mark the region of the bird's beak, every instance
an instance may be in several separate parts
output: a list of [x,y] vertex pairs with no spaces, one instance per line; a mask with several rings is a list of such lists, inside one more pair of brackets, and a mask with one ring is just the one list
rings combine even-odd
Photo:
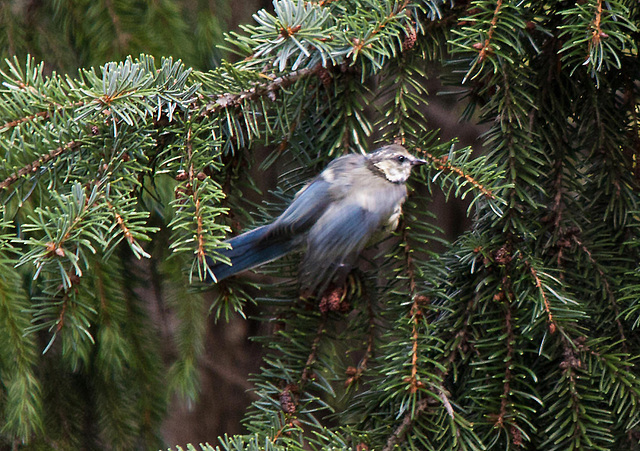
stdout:
[[426,164],[427,162],[426,160],[418,159],[419,158],[414,158],[411,163],[413,167],[414,166],[418,166]]

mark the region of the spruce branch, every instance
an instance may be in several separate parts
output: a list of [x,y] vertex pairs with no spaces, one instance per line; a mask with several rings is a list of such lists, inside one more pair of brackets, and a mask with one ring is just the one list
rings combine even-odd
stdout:
[[[121,229],[122,234],[127,242],[129,246],[138,258],[143,257],[150,258],[150,254],[147,253],[135,239],[135,232],[130,224],[127,223],[122,211],[118,211],[118,208],[104,196],[101,197],[115,218],[117,226]],[[156,230],[152,228],[149,231]]]
[[[45,96],[44,94],[40,94],[43,98],[49,108],[44,110],[9,121],[0,126],[0,133],[4,133],[10,129],[17,127],[24,124],[35,123],[37,119],[42,119],[44,121],[48,121],[68,109],[73,109],[81,107],[87,103],[83,100],[81,100],[67,104],[62,104]],[[35,92],[39,94],[38,91]]]
[[320,343],[324,335],[328,316],[324,313],[318,325],[316,333],[311,345],[310,352],[308,356],[301,375],[300,376],[299,384],[300,390],[303,390],[305,386],[313,376],[313,366],[316,362]]
[[572,346],[567,345],[565,340],[563,340],[564,357],[565,357],[561,365],[563,377],[567,379],[568,383],[568,389],[571,400],[570,406],[572,407],[573,415],[575,419],[573,423],[573,437],[578,437],[585,434],[584,428],[581,427],[581,418],[584,414],[581,408],[583,395],[580,392],[578,387],[576,369],[580,368],[582,364],[575,354]]
[[[522,40],[526,39],[527,29],[523,9],[502,0],[495,1],[483,1],[473,2],[476,7],[467,11],[470,15],[461,19],[459,27],[451,29],[458,37],[452,41],[454,53],[464,53],[465,74],[462,80],[463,84],[470,80],[485,80],[508,67],[514,66],[524,53]],[[491,63],[493,71],[484,70],[487,62]]]
[[464,310],[464,319],[461,327],[451,339],[453,346],[450,346],[440,364],[440,366],[444,369],[440,370],[439,376],[442,380],[447,376],[456,360],[459,351],[464,350],[469,346],[469,341],[470,333],[469,329],[472,318],[472,313],[474,312],[477,301],[476,299],[470,299]]
[[423,398],[417,402],[411,414],[407,413],[403,418],[401,422],[388,438],[382,451],[392,451],[397,446],[404,441],[406,435],[412,426],[418,419],[421,414],[429,408],[429,398]]
[[616,297],[609,282],[609,277],[605,272],[601,265],[595,260],[591,252],[583,242],[574,234],[571,238],[574,242],[582,251],[587,257],[589,261],[599,275],[609,302],[609,304],[614,313],[615,320],[617,327],[622,348],[627,352],[627,339],[621,319],[621,314],[620,309],[616,300]]
[[[201,264],[206,261],[206,252],[204,244],[203,221],[201,210],[200,197],[196,186],[193,159],[192,129],[189,126],[187,133],[185,147],[186,145],[186,158],[189,166],[188,167],[187,176],[188,182],[186,186],[186,192],[191,194],[195,208],[194,215],[197,224],[195,233],[197,242],[195,251],[197,260]],[[211,274],[215,278],[216,277]]]
[[594,19],[592,23],[593,30],[591,40],[589,44],[589,50],[591,50],[591,47],[599,44],[601,39],[608,38],[608,35],[602,31],[601,26],[601,22],[603,10],[602,0],[597,0],[597,4]]
[[10,243],[10,235],[4,233],[12,227],[6,219],[4,206],[0,206],[0,278],[0,326],[3,332],[4,346],[0,351],[3,361],[10,361],[9,365],[0,365],[0,376],[3,382],[4,392],[2,409],[3,419],[2,429],[4,434],[17,441],[21,439],[28,444],[43,431],[43,385],[37,376],[38,349],[36,336],[24,334],[29,325],[30,316],[23,314],[28,308],[28,296],[16,281],[20,279],[19,275],[9,259],[9,255],[16,251]]
[[319,64],[312,68],[305,68],[292,71],[284,75],[274,77],[264,74],[260,74],[269,81],[261,84],[256,83],[253,87],[238,93],[226,93],[218,94],[216,100],[207,104],[203,112],[204,116],[217,113],[227,108],[232,108],[241,106],[246,100],[254,101],[264,97],[272,99],[278,91],[285,89],[301,79],[317,74],[324,68]]
[[[580,352],[586,361],[591,356],[599,367],[601,380],[600,389],[606,394],[613,393],[617,394],[607,402],[617,412],[624,412],[628,417],[625,422],[625,428],[630,429],[636,424],[639,413],[637,407],[640,400],[640,385],[634,372],[637,358],[626,351],[620,352],[616,350],[618,343],[606,345],[588,341],[583,337],[574,341],[573,346],[576,352]],[[592,362],[578,360],[577,364],[581,367],[589,366]]]
[[269,440],[274,446],[284,433],[293,428],[297,428],[301,427],[301,422],[297,419],[298,405],[307,385],[314,377],[313,367],[318,357],[320,343],[324,335],[328,317],[326,314],[322,314],[321,319],[310,347],[310,351],[298,380],[297,384],[288,384],[279,394],[279,403],[284,414],[285,418],[281,426]]
[[534,283],[539,292],[544,304],[544,309],[546,313],[549,330],[551,333],[555,333],[556,330],[558,330],[559,326],[554,319],[552,313],[550,304],[546,294],[541,280],[535,268],[525,259],[524,262],[525,265],[528,269],[534,280]]
[[[87,254],[96,254],[96,244],[100,242],[100,237],[106,227],[101,221],[104,215],[101,206],[96,202],[99,197],[100,188],[98,184],[94,185],[88,195],[79,183],[74,183],[70,195],[60,196],[56,199],[60,205],[55,209],[36,209],[37,218],[33,218],[33,223],[24,225],[25,232],[43,234],[43,239],[33,236],[28,239],[15,240],[33,247],[20,257],[19,266],[32,261],[36,268],[35,280],[45,266],[50,265],[58,268],[59,278],[63,290],[68,291],[74,284],[74,278],[82,277],[83,271],[82,266],[87,266]],[[66,267],[65,262],[69,264],[70,268]],[[67,271],[72,271],[71,276]]]
[[[554,194],[553,203],[551,209],[554,215],[554,230],[559,232],[560,228],[560,224],[562,220],[563,208],[562,198],[565,191],[563,187],[563,167],[562,160],[558,159],[555,164],[556,176],[554,182],[555,196]],[[562,258],[559,256],[558,261]]]
[[436,169],[445,172],[453,172],[470,183],[483,194],[486,198],[494,200],[496,198],[493,193],[461,168],[453,165],[449,160],[448,156],[436,157],[427,151],[416,147],[416,151],[430,160]]
[[410,375],[403,380],[409,384],[408,390],[410,394],[415,394],[420,388],[424,387],[424,383],[417,377],[418,372],[419,334],[419,328],[424,316],[423,306],[430,302],[429,298],[421,295],[416,295],[416,280],[415,269],[413,261],[412,250],[408,241],[408,229],[403,220],[402,234],[404,254],[404,266],[409,282],[409,297],[412,301],[410,313],[412,320],[411,340],[412,346],[411,350]]
[[377,326],[376,323],[376,317],[373,306],[373,301],[365,289],[362,297],[366,300],[367,310],[367,318],[366,347],[363,357],[361,358],[356,367],[349,366],[346,371],[347,378],[344,384],[345,388],[347,388],[358,382],[362,377],[367,368],[370,358],[374,355],[374,350]]
[[0,182],[0,189],[6,189],[22,177],[28,174],[37,172],[39,168],[67,152],[77,150],[81,145],[81,141],[71,141],[66,144],[59,147],[41,156],[36,160],[28,164]]
[[[509,401],[511,390],[512,374],[511,367],[513,363],[515,336],[512,321],[512,316],[511,299],[513,296],[509,278],[505,277],[503,280],[503,291],[504,295],[502,301],[505,307],[504,323],[505,333],[505,339],[507,352],[504,358],[504,365],[503,391],[500,397],[501,398],[499,412],[494,423],[494,427],[504,428],[505,424],[505,418],[510,414]],[[515,427],[515,419],[514,423],[511,427]]]
[[601,77],[610,68],[620,69],[624,55],[635,53],[637,46],[637,42],[629,36],[638,29],[625,2],[618,1],[610,2],[604,2],[600,0],[593,0],[582,4],[578,4],[561,12],[564,19],[564,24],[558,27],[561,31],[559,36],[564,41],[561,51],[563,61],[567,61],[571,66],[571,76],[582,66],[587,67],[591,76],[599,87]]
[[11,128],[15,127],[23,123],[33,121],[38,118],[44,118],[45,120],[51,118],[51,112],[46,110],[26,116],[22,118],[13,120],[4,124],[0,128],[0,132],[4,132]]
[[364,48],[370,45],[369,42],[375,40],[377,35],[406,10],[411,0],[404,0],[402,4],[395,2],[394,6],[389,13],[382,20],[378,20],[377,24],[371,29],[367,31],[367,35],[362,38],[353,38],[352,43],[352,47],[346,55],[346,58],[350,58],[355,61]]
[[[231,223],[237,230],[257,208],[242,195],[255,185],[247,169],[259,145],[271,152],[262,164],[283,171],[278,186],[258,215],[268,222],[305,177],[340,153],[365,149],[373,139],[419,144],[428,163],[412,179],[429,190],[437,183],[447,198],[471,196],[472,230],[438,252],[429,243],[440,239],[423,210],[412,218],[413,198],[404,204],[403,228],[394,241],[362,265],[377,285],[375,293],[354,288],[347,296],[359,305],[334,324],[326,305],[347,298],[338,292],[313,311],[296,301],[293,258],[266,266],[265,273],[287,281],[262,287],[258,311],[287,308],[288,315],[275,314],[283,329],[262,340],[270,350],[255,380],[256,399],[244,422],[251,435],[221,439],[223,449],[294,449],[504,449],[514,447],[621,449],[622,440],[637,433],[640,400],[635,341],[625,321],[638,313],[638,226],[637,163],[637,5],[624,0],[539,3],[474,0],[470,2],[353,0],[276,0],[273,13],[258,13],[246,36],[233,38],[248,59],[201,74],[165,61],[158,69],[149,57],[104,65],[102,71],[82,70],[78,76],[45,75],[29,60],[26,71],[15,67],[2,76],[0,111],[3,172],[0,187],[9,220],[21,229],[8,235],[24,257],[6,256],[0,235],[0,300],[0,322],[13,321],[10,350],[1,347],[0,444],[35,434],[55,447],[70,448],[59,437],[98,436],[106,448],[154,447],[141,437],[157,433],[166,405],[166,385],[193,400],[198,391],[197,376],[206,322],[204,299],[187,294],[188,277],[180,277],[185,255],[202,276],[204,254],[214,259]],[[478,107],[480,120],[489,125],[480,159],[470,149],[430,143],[425,112],[426,79],[444,65],[447,81],[458,87],[472,79],[471,102]],[[149,256],[138,241],[153,238],[154,259],[168,249],[179,256],[166,264],[177,314],[177,362],[168,385],[144,301],[133,294],[131,254]],[[255,293],[241,277],[221,284],[212,309],[215,318],[240,312]],[[63,386],[69,372],[87,387],[87,399],[95,401],[97,422],[75,432],[49,425],[88,415],[90,401],[71,409],[77,390]],[[128,34],[129,25],[116,0],[91,9],[103,14],[101,26]],[[41,356],[34,330],[59,336],[53,351]],[[42,432],[28,410],[42,407]],[[346,388],[342,376],[356,353],[363,355],[356,368],[348,367]],[[150,233],[149,220],[167,233]],[[49,398],[62,401],[58,415]],[[20,354],[19,371],[11,366]],[[32,391],[36,397],[19,404]]]
[[[490,24],[489,29],[486,34],[485,42],[475,44],[474,47],[479,50],[478,59],[477,58],[478,63],[481,63],[489,53],[492,53],[491,42],[493,35],[495,31],[503,1],[501,0],[497,0],[496,4]],[[473,69],[473,65],[470,70],[471,72]]]

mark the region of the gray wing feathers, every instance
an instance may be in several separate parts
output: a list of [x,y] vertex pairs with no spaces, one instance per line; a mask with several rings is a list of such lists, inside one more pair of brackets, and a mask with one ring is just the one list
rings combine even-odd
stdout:
[[330,204],[343,198],[352,186],[352,174],[359,168],[364,168],[364,156],[352,154],[333,161],[319,176],[297,193],[292,203],[273,224],[271,233],[275,234],[282,233],[296,234],[305,232],[314,225],[319,218],[323,215]]
[[322,179],[318,178],[304,188],[296,197],[292,203],[272,225],[270,233],[277,234],[281,233],[294,234],[303,233],[313,225],[324,212],[331,201],[329,193],[330,185]]
[[371,237],[380,226],[381,220],[380,216],[353,203],[336,207],[332,206],[328,209],[317,224],[310,231],[307,238],[307,252],[301,266],[300,280],[302,287],[314,290],[321,284],[330,283],[335,272],[343,266],[347,269],[353,265]]

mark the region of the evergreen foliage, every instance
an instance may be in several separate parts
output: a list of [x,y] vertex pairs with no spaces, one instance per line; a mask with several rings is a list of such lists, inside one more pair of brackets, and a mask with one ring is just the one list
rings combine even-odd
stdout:
[[[206,310],[198,285],[211,275],[204,255],[215,256],[227,234],[268,221],[284,209],[302,183],[339,154],[369,150],[374,140],[400,142],[431,163],[413,176],[401,225],[392,238],[366,253],[344,290],[318,300],[301,299],[296,284],[297,255],[265,266],[260,298],[249,296],[253,283],[240,276],[214,285],[217,297],[210,309],[217,319],[243,312],[247,302],[257,303],[272,334],[257,339],[267,349],[260,373],[253,376],[257,399],[245,416],[246,435],[220,438],[217,449],[229,450],[364,449],[496,449],[638,449],[640,390],[636,330],[640,321],[639,228],[638,28],[640,8],[633,0],[564,2],[381,0],[275,0],[273,12],[258,11],[255,24],[226,37],[243,59],[208,72],[192,71],[180,62],[143,55],[72,75],[47,74],[33,58],[8,60],[0,73],[0,196],[3,205],[0,238],[0,321],[2,325],[0,423],[2,445],[69,449],[94,447],[118,449],[160,446],[158,428],[172,392],[192,400],[198,395],[197,365],[202,349]],[[487,123],[482,157],[451,142],[441,142],[425,120],[425,78],[438,66],[448,84],[466,87],[464,118]],[[167,376],[151,320],[130,280],[138,259],[166,258],[162,272],[182,285],[172,296],[179,324],[175,337],[178,356]],[[444,241],[427,207],[433,189],[468,200],[473,228],[438,254],[431,244]],[[243,198],[255,185],[248,170],[255,165],[254,150],[262,146],[269,152],[259,169],[275,165],[283,177],[260,209]]]
[[222,55],[215,46],[221,41],[223,29],[221,25],[230,18],[229,2],[225,0],[162,0],[150,2],[139,0],[115,0],[47,1],[5,0],[0,5],[0,55],[18,55],[23,62],[28,53],[37,60],[44,60],[48,67],[55,70],[67,72],[75,71],[79,67],[99,67],[107,61],[119,60],[144,52],[161,56],[175,56],[194,68],[209,69],[218,63]]

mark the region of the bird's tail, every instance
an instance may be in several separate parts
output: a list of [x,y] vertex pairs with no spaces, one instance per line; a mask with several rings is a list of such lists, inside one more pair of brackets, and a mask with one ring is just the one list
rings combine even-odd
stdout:
[[279,258],[285,255],[293,250],[295,246],[294,240],[290,237],[280,236],[275,236],[270,233],[269,226],[263,226],[244,233],[227,241],[231,248],[219,250],[218,253],[230,259],[231,265],[220,262],[213,263],[210,257],[207,257],[213,273],[218,282],[222,280],[243,271],[250,269]]

